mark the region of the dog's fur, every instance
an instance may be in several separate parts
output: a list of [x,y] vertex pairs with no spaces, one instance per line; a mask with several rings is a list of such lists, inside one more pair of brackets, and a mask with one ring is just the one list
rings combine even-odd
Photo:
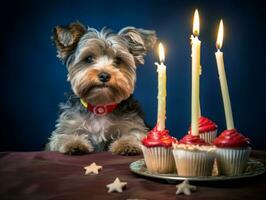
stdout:
[[[156,41],[155,32],[131,27],[124,28],[116,34],[106,29],[99,31],[93,28],[87,28],[79,23],[73,23],[67,26],[57,26],[54,30],[53,39],[57,48],[58,56],[67,67],[68,71],[68,81],[70,81],[74,94],[70,95],[69,99],[66,104],[61,104],[61,115],[57,121],[56,128],[53,132],[46,149],[53,151],[57,151],[68,154],[81,154],[96,151],[110,150],[113,153],[125,155],[139,154],[141,152],[139,140],[144,136],[147,130],[143,120],[139,106],[132,96],[134,89],[136,78],[136,65],[144,63],[144,56],[148,49],[152,48]],[[118,107],[112,112],[104,116],[98,116],[91,112],[86,110],[80,102],[80,98],[93,105],[100,105],[104,104],[117,103]],[[109,74],[111,79],[104,83],[99,78],[99,74],[103,72]]]

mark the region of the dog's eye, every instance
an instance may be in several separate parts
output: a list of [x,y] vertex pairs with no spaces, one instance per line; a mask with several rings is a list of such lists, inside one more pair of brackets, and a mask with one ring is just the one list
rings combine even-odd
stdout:
[[86,58],[86,62],[90,64],[91,63],[94,61],[94,57],[91,55]]
[[116,57],[115,59],[115,63],[116,65],[120,65],[122,63],[122,59],[120,57]]

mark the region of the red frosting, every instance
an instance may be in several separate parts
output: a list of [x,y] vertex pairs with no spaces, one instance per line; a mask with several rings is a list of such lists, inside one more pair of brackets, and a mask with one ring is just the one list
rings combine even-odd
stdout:
[[240,147],[248,147],[250,142],[249,138],[246,137],[239,133],[238,133],[236,129],[232,129],[230,130],[226,130],[221,133],[220,136],[215,139],[213,143],[215,146],[223,148],[231,147],[235,148]]
[[206,142],[198,136],[194,136],[190,134],[188,134],[184,136],[179,142],[180,144],[184,144],[197,145],[208,145],[210,144]]
[[148,132],[147,136],[142,140],[142,144],[146,146],[147,147],[156,147],[160,146],[165,147],[170,147],[172,146],[172,142],[176,142],[176,139],[170,136],[168,130],[164,130],[160,131],[157,129],[157,124],[152,130]]
[[[200,117],[199,120],[199,133],[203,133],[216,130],[217,129],[217,125],[211,120],[205,117]],[[190,130],[189,132],[191,131],[191,127],[190,126]]]
[[217,129],[217,125],[211,120],[205,117],[200,117],[199,122],[199,133],[202,133],[216,130]]

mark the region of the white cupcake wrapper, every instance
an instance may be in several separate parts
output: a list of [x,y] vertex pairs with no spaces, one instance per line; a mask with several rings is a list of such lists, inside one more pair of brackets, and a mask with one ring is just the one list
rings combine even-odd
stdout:
[[208,152],[210,151],[193,150],[193,151],[181,149],[174,149],[173,152],[174,157],[177,170],[179,176],[211,176],[215,157],[215,153],[214,151]]
[[170,173],[174,171],[175,171],[175,165],[173,156],[172,152],[172,148],[158,147],[147,147],[143,145],[141,145],[144,157],[145,162],[148,170],[153,173]]
[[242,174],[246,168],[247,163],[251,150],[251,148],[217,148],[216,151],[216,156],[218,169],[220,174],[230,176],[234,176]]
[[217,135],[217,130],[213,130],[215,131],[204,132],[199,134],[200,138],[201,138],[206,141],[206,142],[211,144],[213,142]]

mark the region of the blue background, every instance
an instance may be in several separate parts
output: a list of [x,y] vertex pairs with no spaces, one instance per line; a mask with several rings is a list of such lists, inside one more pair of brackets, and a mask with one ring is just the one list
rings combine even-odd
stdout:
[[[202,57],[201,62],[203,70],[201,81],[201,103],[203,115],[209,117],[219,125],[219,131],[225,130],[225,120],[215,58],[215,43],[219,20],[223,17],[225,28],[225,35],[223,49],[234,117],[236,126],[240,132],[251,138],[253,148],[260,149],[266,149],[265,141],[266,137],[265,75],[266,71],[265,42],[266,33],[265,26],[265,12],[261,3],[256,1],[248,4],[229,1],[121,1],[77,1],[23,1],[19,2],[13,1],[1,6],[1,70],[0,74],[1,98],[0,102],[1,110],[0,131],[1,135],[0,140],[1,150],[15,150],[26,151],[42,149],[54,127],[58,114],[58,103],[65,100],[64,93],[69,91],[70,87],[66,79],[66,69],[56,57],[56,50],[50,39],[53,27],[59,24],[66,24],[78,20],[85,24],[98,29],[106,26],[116,31],[127,25],[156,30],[159,38],[166,47],[166,61],[168,78],[167,83],[167,126],[173,136],[180,138],[187,132],[190,120],[191,64],[190,51],[190,39],[193,13],[195,8],[199,9],[201,24],[200,38],[202,42]],[[140,102],[146,114],[147,122],[152,125],[156,123],[157,96],[157,75],[154,63],[157,59],[155,50],[147,56],[145,65],[138,68],[138,79],[135,92],[135,96]]]

